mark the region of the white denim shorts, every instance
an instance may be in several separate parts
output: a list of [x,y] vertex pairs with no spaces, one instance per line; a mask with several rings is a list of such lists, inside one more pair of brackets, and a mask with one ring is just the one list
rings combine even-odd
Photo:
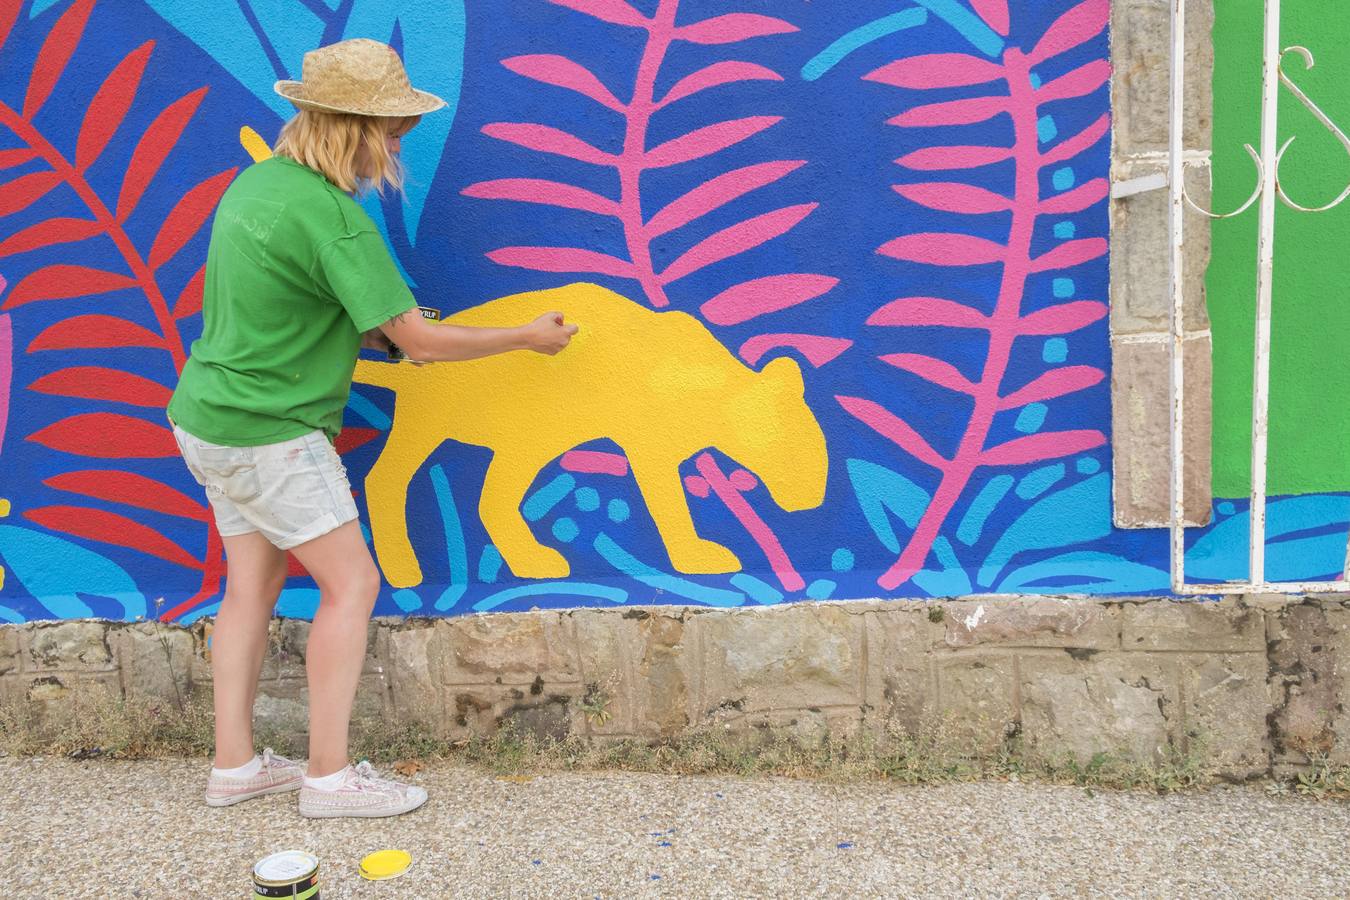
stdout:
[[206,442],[173,425],[175,439],[191,474],[204,487],[222,537],[258,532],[279,549],[288,550],[319,537],[359,517],[342,460],[323,432],[315,431],[284,442],[249,447],[231,447]]

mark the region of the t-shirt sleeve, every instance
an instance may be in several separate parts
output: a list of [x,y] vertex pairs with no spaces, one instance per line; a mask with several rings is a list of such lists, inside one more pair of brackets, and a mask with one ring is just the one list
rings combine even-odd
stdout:
[[326,242],[319,247],[312,275],[323,284],[346,310],[359,331],[364,332],[416,307],[416,301],[397,269],[381,236],[376,231],[362,230]]

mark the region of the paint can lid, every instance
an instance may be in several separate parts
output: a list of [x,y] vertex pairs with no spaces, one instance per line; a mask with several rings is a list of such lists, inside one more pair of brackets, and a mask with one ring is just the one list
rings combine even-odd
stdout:
[[318,868],[318,858],[304,851],[290,850],[272,854],[259,861],[254,868],[254,879],[259,885],[270,886],[287,886],[315,874]]
[[396,877],[404,873],[409,867],[411,863],[411,855],[405,851],[392,849],[388,849],[371,853],[362,859],[360,866],[360,875],[369,880],[381,880]]

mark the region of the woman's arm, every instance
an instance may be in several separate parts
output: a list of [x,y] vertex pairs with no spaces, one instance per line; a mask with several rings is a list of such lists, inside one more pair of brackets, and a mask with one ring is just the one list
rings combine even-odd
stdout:
[[464,361],[516,350],[529,350],[554,355],[566,347],[579,326],[564,323],[564,315],[559,312],[546,313],[526,325],[510,328],[467,327],[448,324],[434,324],[413,310],[390,319],[380,326],[380,331],[412,360],[418,362]]

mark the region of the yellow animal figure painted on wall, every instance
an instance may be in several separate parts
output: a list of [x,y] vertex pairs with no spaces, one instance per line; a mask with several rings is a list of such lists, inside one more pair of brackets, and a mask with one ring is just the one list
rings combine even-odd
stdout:
[[800,368],[791,358],[775,358],[757,373],[735,358],[696,318],[678,311],[655,312],[592,283],[503,297],[448,317],[445,324],[504,327],[521,325],[550,310],[560,310],[581,328],[568,348],[553,357],[522,350],[471,361],[425,365],[358,361],[355,381],[396,391],[395,415],[386,445],[365,483],[376,554],[388,580],[396,588],[421,584],[422,572],[409,542],[405,515],[409,480],[447,438],[493,450],[479,502],[480,519],[511,571],[520,578],[564,578],[571,572],[567,560],[556,550],[538,543],[519,510],[525,494],[541,469],[569,449],[606,437],[620,445],[676,571],[707,574],[737,571],[741,565],[731,550],[696,534],[679,471],[683,460],[714,446],[760,477],[775,502],[789,512],[813,508],[823,503],[828,465],[824,434],[806,402]]

